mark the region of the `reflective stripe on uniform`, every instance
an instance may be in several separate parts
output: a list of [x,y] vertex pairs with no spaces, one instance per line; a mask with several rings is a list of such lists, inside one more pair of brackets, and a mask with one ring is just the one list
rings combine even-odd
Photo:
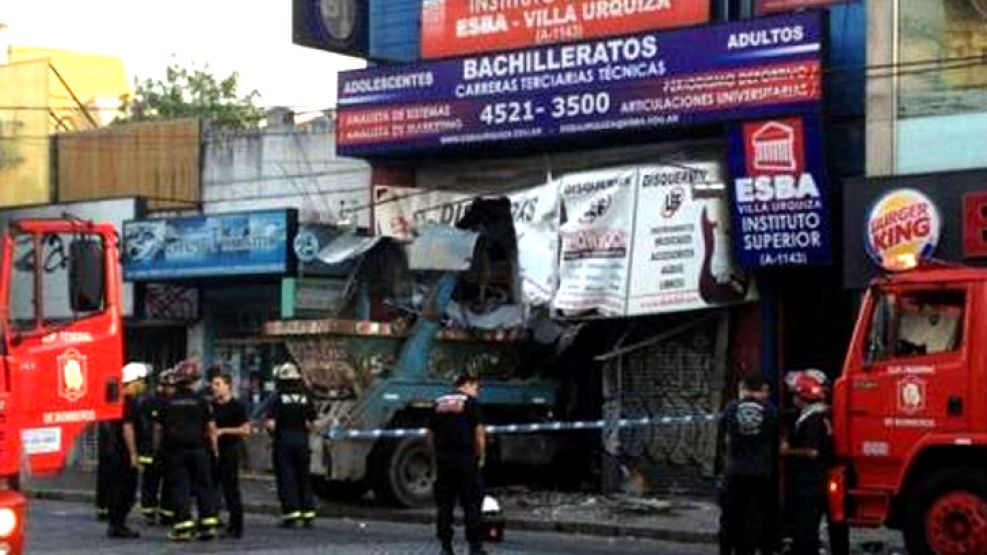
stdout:
[[154,460],[153,457],[149,456],[141,456],[139,457],[138,458],[138,462],[143,465],[149,465],[153,464]]
[[196,524],[193,520],[188,520],[176,523],[172,527],[174,531],[178,532],[183,531],[189,531],[195,528]]
[[301,518],[308,520],[314,519],[316,516],[316,512],[314,511],[309,511],[302,513]]
[[219,525],[221,523],[217,517],[207,517],[200,520],[200,525],[208,527],[214,527]]
[[282,521],[296,520],[302,518],[302,511],[294,511],[296,512],[289,513],[282,516]]

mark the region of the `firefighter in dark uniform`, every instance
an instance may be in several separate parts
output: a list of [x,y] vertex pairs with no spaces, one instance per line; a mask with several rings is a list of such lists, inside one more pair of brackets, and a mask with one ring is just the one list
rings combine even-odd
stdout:
[[211,379],[213,395],[212,407],[216,422],[218,439],[218,455],[214,467],[215,482],[219,485],[229,515],[229,519],[226,536],[234,538],[242,538],[244,517],[239,480],[240,452],[242,445],[242,438],[249,436],[251,432],[245,406],[237,399],[232,396],[232,380],[229,374],[218,372]]
[[159,409],[163,401],[167,371],[161,371],[155,378],[154,390],[150,392],[142,398],[139,406],[142,428],[145,432],[138,446],[139,452],[139,461],[142,469],[141,482],[141,495],[140,502],[142,515],[148,524],[155,524],[161,521],[160,492],[162,477],[162,463],[160,457],[156,456],[153,443],[153,427],[158,418]]
[[142,392],[147,373],[147,367],[144,363],[132,362],[123,367],[124,409],[122,419],[112,422],[108,431],[108,445],[110,449],[107,460],[109,472],[113,478],[108,487],[109,509],[107,535],[111,538],[130,539],[139,537],[139,533],[132,530],[126,525],[126,520],[135,500],[138,476],[138,466],[139,404],[138,399]]
[[97,425],[97,460],[96,491],[96,516],[98,521],[107,521],[109,517],[110,497],[110,488],[113,481],[112,470],[112,460],[111,456],[113,447],[111,443],[112,427],[112,422],[102,422]]
[[[175,541],[188,541],[194,537],[198,527],[199,539],[211,539],[215,537],[218,524],[218,493],[212,484],[210,450],[215,453],[217,449],[215,421],[209,403],[193,392],[193,386],[199,377],[198,363],[188,359],[175,367],[176,392],[161,407],[155,429],[157,451],[162,453],[169,500],[168,505],[176,514],[168,538]],[[192,497],[196,499],[198,512],[198,524],[192,519],[190,507]]]
[[429,437],[434,450],[437,467],[437,475],[434,488],[437,507],[436,532],[441,545],[443,555],[453,555],[453,520],[454,507],[458,499],[462,507],[470,555],[483,555],[481,511],[482,489],[480,472],[485,463],[486,447],[486,432],[478,399],[479,377],[465,372],[455,380],[455,390],[436,399],[434,412],[429,425]]
[[719,431],[721,450],[717,458],[717,467],[722,469],[722,488],[720,492],[721,518],[719,536],[721,555],[752,555],[760,547],[765,518],[769,516],[770,491],[774,489],[772,484],[778,443],[778,415],[768,402],[769,389],[761,376],[751,376],[742,381],[739,399],[728,404],[721,416]]
[[793,395],[793,402],[799,414],[781,443],[781,454],[785,459],[786,471],[786,514],[792,539],[792,554],[814,554],[819,552],[820,542],[819,532],[821,520],[825,512],[826,502],[825,486],[830,465],[833,458],[832,429],[826,400],[826,378],[818,369],[797,372],[787,380]]
[[316,416],[315,409],[297,365],[288,362],[274,368],[277,390],[267,409],[266,428],[274,435],[273,460],[282,515],[281,527],[292,528],[299,524],[312,528],[316,514],[310,480],[310,458],[309,433],[313,427]]

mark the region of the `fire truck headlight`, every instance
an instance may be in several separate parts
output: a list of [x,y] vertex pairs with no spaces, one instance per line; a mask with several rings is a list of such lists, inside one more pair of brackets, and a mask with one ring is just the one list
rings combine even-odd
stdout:
[[7,508],[0,508],[0,538],[8,538],[16,531],[18,523],[18,518],[16,513],[13,509]]

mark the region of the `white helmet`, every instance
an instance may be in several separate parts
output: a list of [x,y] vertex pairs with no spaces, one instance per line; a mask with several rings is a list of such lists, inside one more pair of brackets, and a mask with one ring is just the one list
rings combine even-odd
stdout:
[[286,362],[276,366],[273,370],[273,376],[276,380],[280,381],[299,380],[303,378],[298,367],[294,363]]
[[149,375],[149,364],[138,362],[130,362],[125,365],[122,370],[123,378],[123,383],[125,384],[144,379]]

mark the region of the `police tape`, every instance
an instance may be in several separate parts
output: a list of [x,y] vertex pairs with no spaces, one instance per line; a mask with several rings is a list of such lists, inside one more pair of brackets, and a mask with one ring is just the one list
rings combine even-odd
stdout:
[[[498,435],[572,431],[601,430],[611,427],[621,428],[678,425],[702,424],[717,420],[720,415],[716,413],[700,414],[672,415],[615,420],[611,425],[605,419],[585,421],[562,421],[516,424],[497,424],[485,426],[488,435]],[[364,430],[350,429],[335,426],[329,428],[324,435],[326,439],[334,441],[345,440],[361,440],[394,439],[413,437],[423,437],[427,435],[427,428],[384,428]]]

